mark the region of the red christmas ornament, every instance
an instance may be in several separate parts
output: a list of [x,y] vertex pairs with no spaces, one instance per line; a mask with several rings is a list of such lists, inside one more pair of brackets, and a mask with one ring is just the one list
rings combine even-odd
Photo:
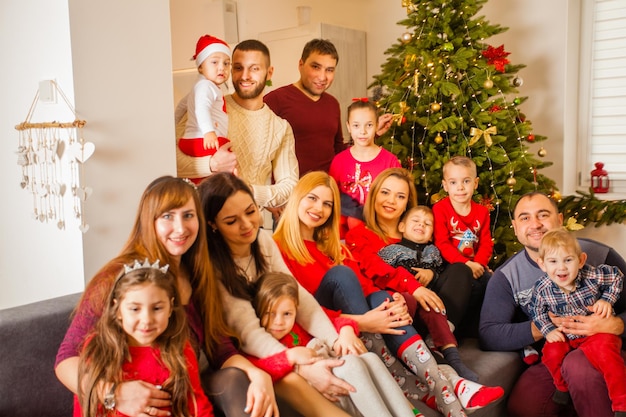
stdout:
[[490,113],[493,113],[501,110],[502,109],[501,107],[497,105],[493,105],[489,110]]
[[527,141],[532,143],[533,142],[535,141],[535,135],[533,134],[529,134],[527,137]]
[[494,66],[497,71],[501,72],[505,72],[505,65],[511,62],[506,58],[510,53],[504,51],[504,45],[502,45],[497,48],[493,48],[492,46],[488,46],[488,48],[482,52],[482,56],[487,59],[488,64]]

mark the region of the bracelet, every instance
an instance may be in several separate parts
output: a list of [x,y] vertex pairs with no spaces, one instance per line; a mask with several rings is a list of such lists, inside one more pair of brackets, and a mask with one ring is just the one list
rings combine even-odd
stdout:
[[111,411],[115,409],[116,405],[115,394],[115,390],[117,386],[117,383],[113,383],[113,384],[110,390],[105,396],[103,402],[104,408],[109,411]]

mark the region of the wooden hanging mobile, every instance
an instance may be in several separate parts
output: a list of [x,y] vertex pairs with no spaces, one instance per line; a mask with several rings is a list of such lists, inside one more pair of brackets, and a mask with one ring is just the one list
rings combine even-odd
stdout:
[[[73,216],[80,222],[79,228],[84,234],[90,227],[85,221],[84,203],[92,192],[91,188],[80,184],[83,177],[83,165],[95,152],[95,144],[85,141],[82,134],[86,121],[78,119],[72,106],[55,81],[50,81],[75,116],[75,120],[71,122],[45,122],[35,123],[31,122],[40,94],[38,90],[24,122],[14,126],[19,133],[17,156],[17,164],[22,168],[21,188],[31,193],[33,198],[33,218],[43,223],[54,222],[60,230],[65,230],[65,205],[66,197],[71,200]],[[66,180],[69,174],[69,191]]]

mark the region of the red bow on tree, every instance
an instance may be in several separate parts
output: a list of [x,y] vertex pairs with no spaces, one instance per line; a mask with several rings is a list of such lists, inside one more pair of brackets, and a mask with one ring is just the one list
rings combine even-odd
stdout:
[[510,62],[506,57],[511,53],[509,53],[504,51],[504,45],[502,45],[497,48],[490,46],[482,52],[482,56],[487,59],[488,64],[493,65],[497,71],[505,72],[504,66]]

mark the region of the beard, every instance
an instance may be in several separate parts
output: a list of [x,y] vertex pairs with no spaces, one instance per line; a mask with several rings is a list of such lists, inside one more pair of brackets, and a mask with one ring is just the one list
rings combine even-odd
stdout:
[[263,81],[256,85],[256,87],[252,90],[242,91],[238,83],[233,83],[234,90],[237,94],[237,96],[243,99],[252,99],[257,97],[261,95],[264,89],[266,84],[267,76],[263,78]]

